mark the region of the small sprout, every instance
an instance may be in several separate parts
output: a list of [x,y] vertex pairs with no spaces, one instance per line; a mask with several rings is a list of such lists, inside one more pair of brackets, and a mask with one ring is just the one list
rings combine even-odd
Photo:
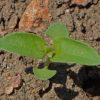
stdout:
[[40,37],[34,34],[29,33],[25,32],[15,32],[7,35],[2,38],[0,38],[0,48],[1,50],[5,50],[9,52],[14,53],[20,54],[20,55],[29,57],[37,59],[45,59],[44,68],[40,69],[38,68],[34,68],[33,71],[34,75],[39,79],[44,80],[50,79],[52,77],[56,74],[56,70],[51,70],[48,68],[50,63],[54,62],[69,63],[74,63],[86,65],[99,65],[100,63],[100,57],[97,53],[95,49],[91,47],[87,44],[79,41],[77,40],[72,39],[69,37],[69,33],[66,27],[63,23],[54,23],[53,25],[52,23],[45,33],[51,38],[53,42],[51,46],[47,45],[46,41]]

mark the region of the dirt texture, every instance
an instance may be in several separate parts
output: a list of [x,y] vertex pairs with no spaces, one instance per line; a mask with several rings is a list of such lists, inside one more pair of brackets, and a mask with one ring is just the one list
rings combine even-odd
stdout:
[[[100,100],[100,66],[84,66],[75,64],[69,65],[71,64],[61,64],[59,63],[55,64],[51,64],[50,67],[52,69],[56,69],[58,74],[49,80],[45,81],[43,81],[36,79],[32,73],[32,68],[37,66],[38,65],[40,61],[39,61],[18,55],[9,53],[8,52],[0,51],[0,100]],[[100,55],[100,4],[100,0],[82,0],[86,2],[78,3],[74,1],[76,0],[49,0],[49,10],[52,18],[50,23],[48,23],[48,25],[53,22],[61,21],[62,22],[67,26],[70,33],[70,37],[74,38],[75,39],[83,41],[88,43],[97,50],[97,51]],[[20,20],[26,8],[31,1],[32,0],[0,0],[0,33],[6,33],[18,30]],[[19,86],[12,91],[11,87],[9,91],[6,91],[7,87],[9,87],[11,80],[12,77],[16,75],[16,74],[20,74],[21,76],[21,82],[20,86]],[[34,31],[33,28],[32,31]]]

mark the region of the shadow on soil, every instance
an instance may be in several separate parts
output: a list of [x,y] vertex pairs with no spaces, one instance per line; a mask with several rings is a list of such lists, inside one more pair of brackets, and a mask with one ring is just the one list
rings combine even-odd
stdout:
[[[78,92],[76,92],[67,88],[66,85],[66,81],[68,73],[66,69],[74,66],[75,65],[70,65],[59,63],[53,63],[51,64],[50,64],[49,68],[52,70],[57,70],[57,74],[52,78],[48,81],[50,81],[49,87],[44,90],[40,90],[39,93],[39,94],[41,98],[44,94],[45,96],[45,93],[48,93],[52,88],[53,83],[60,84],[62,85],[59,87],[55,87],[54,90],[59,98],[62,100],[73,100],[71,99],[76,98],[74,97],[78,95]],[[28,73],[32,73],[32,69],[34,68],[31,67],[27,67],[29,68],[25,69],[25,72]],[[43,64],[40,64],[40,68],[44,67],[43,66]]]
[[[50,83],[48,88],[45,90],[40,90],[39,93],[41,97],[46,93],[47,93],[51,90],[52,86],[53,83],[60,84],[63,86],[61,87],[55,87],[54,89],[58,97],[62,100],[71,100],[76,97],[79,93],[70,89],[68,89],[66,85],[67,77],[68,75],[72,80],[73,78],[74,84],[75,84],[83,89],[88,95],[95,96],[100,96],[100,68],[99,68],[95,66],[82,66],[79,71],[78,74],[77,74],[71,70],[66,71],[68,70],[67,69],[74,66],[74,64],[72,65],[70,65],[58,63],[54,64],[55,63],[51,64],[50,64],[49,68],[53,70],[57,70],[57,73],[55,77],[54,75],[54,77],[50,79]],[[31,67],[28,71],[30,74],[32,70],[32,69]]]
[[78,80],[77,78],[80,87],[87,93],[91,95],[92,96],[100,96],[100,68],[99,68],[95,66],[83,66],[80,70],[77,76],[78,76]]
[[59,63],[52,63],[54,64],[50,64],[49,68],[53,70],[57,70],[57,74],[52,78],[50,80],[50,84],[48,88],[44,91],[41,90],[40,93],[41,98],[45,93],[49,92],[52,87],[52,86],[53,83],[60,84],[62,85],[59,87],[55,87],[54,89],[58,97],[62,100],[73,100],[71,99],[76,98],[74,97],[78,95],[78,92],[76,92],[72,90],[67,88],[66,83],[66,81],[68,73],[66,69],[74,66],[75,65],[70,65]]
[[79,71],[78,74],[77,74],[70,70],[68,73],[69,76],[73,79],[75,84],[83,89],[87,94],[87,95],[94,96],[100,96],[100,68],[99,68],[95,66],[82,66]]
[[66,84],[68,72],[67,73],[67,69],[74,66],[74,64],[72,65],[70,65],[58,63],[56,64],[53,65],[53,64],[50,65],[50,69],[56,69],[57,71],[57,72],[56,76],[51,79],[50,78],[51,83],[61,84],[63,86],[61,87],[55,87],[54,89],[58,97],[62,100],[73,100],[71,99],[76,98],[74,97],[78,95],[78,92],[76,92],[72,90],[67,88]]

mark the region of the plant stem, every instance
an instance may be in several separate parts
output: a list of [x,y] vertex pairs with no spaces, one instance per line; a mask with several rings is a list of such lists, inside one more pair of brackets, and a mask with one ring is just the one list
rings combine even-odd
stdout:
[[44,68],[48,69],[48,67],[51,62],[49,57],[46,57],[45,59]]

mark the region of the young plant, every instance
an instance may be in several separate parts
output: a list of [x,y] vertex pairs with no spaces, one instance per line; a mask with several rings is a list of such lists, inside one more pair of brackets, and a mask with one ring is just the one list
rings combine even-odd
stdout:
[[45,33],[53,40],[53,44],[50,46],[48,46],[45,40],[44,40],[40,37],[34,34],[29,33],[25,32],[15,32],[7,35],[1,38],[0,39],[0,50],[4,50],[12,53],[16,53],[22,55],[22,56],[26,56],[37,59],[44,59],[45,61],[44,67],[42,69],[38,68],[34,68],[33,70],[34,74],[38,79],[45,80],[49,79],[55,75],[56,74],[56,70],[51,70],[48,68],[49,64],[53,62],[70,63],[74,63],[86,65],[96,65],[100,64],[100,57],[97,53],[95,49],[91,47],[87,44],[79,41],[78,40],[74,40],[69,37],[69,33],[67,29],[63,23],[55,23],[50,25]]

